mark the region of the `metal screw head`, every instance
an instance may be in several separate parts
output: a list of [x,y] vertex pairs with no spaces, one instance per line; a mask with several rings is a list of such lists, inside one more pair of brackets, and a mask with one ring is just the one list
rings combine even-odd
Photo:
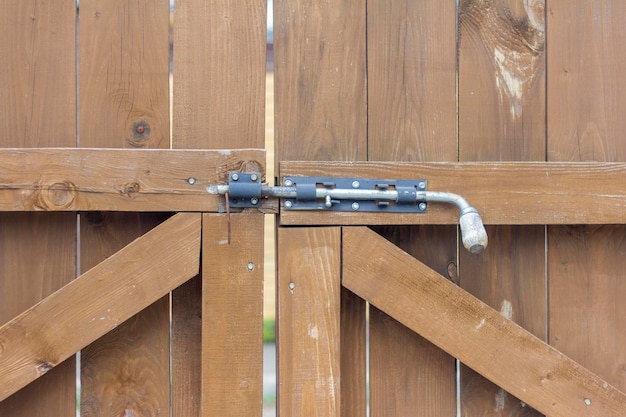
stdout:
[[248,262],[247,267],[247,268],[249,271],[253,271],[255,267],[254,263],[252,262]]
[[352,187],[355,188],[355,189],[360,187],[360,185],[359,181],[356,181],[356,180],[352,182]]
[[427,206],[428,205],[424,202],[420,202],[418,206],[420,210],[426,210]]
[[424,182],[420,182],[418,185],[419,189],[423,190],[424,189],[426,188],[426,183]]
[[284,202],[284,206],[286,209],[290,209],[293,205],[294,204],[290,201],[286,201]]
[[234,173],[231,175],[231,179],[234,181],[238,181],[239,177],[240,176],[236,173]]
[[296,286],[294,282],[290,282],[289,285],[289,289],[293,291],[294,290]]
[[193,185],[197,182],[196,178],[191,177],[187,179],[188,184]]
[[254,197],[253,196],[250,200],[251,204],[255,205],[258,204],[259,201],[258,198]]
[[591,407],[592,403],[591,399],[587,398],[583,398],[585,399],[583,401],[585,405],[589,407],[590,405]]
[[258,179],[258,175],[256,174],[251,174],[250,179],[252,180],[250,181],[256,182]]
[[284,185],[288,187],[292,186],[293,184],[292,180],[289,179],[285,179],[284,181]]
[[358,202],[353,202],[351,208],[352,206],[352,209],[356,211],[359,210],[360,206]]

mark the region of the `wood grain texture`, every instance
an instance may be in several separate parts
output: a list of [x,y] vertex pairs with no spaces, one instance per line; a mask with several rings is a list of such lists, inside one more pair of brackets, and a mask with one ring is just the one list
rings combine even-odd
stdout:
[[[3,371],[0,380],[0,399],[4,399],[31,381],[46,373],[77,351],[120,324],[196,274],[199,270],[201,221],[199,214],[180,213],[138,239],[7,323],[0,328],[0,367]],[[143,377],[155,382],[142,359],[141,369],[149,375]],[[91,381],[89,369],[83,364],[85,382]],[[128,406],[129,398],[125,398],[121,405]],[[174,234],[178,239],[172,240]],[[132,304],[126,301],[132,299]]]
[[0,154],[0,211],[94,211],[224,211],[223,196],[207,194],[206,185],[227,183],[228,171],[257,169],[262,172],[265,166],[265,152],[261,150],[206,151],[172,150],[75,149],[1,149]]
[[306,417],[323,416],[328,417],[339,416],[341,409],[340,348],[339,344],[341,295],[340,273],[341,267],[341,232],[340,228],[278,228],[278,278],[277,282],[278,304],[278,337],[277,341],[278,357],[278,411],[281,416]]
[[[618,136],[626,132],[626,123],[622,115],[626,104],[626,79],[623,74],[624,57],[619,46],[625,37],[623,28],[626,23],[626,4],[617,1],[571,2],[549,2],[548,13],[548,37],[560,48],[550,48],[548,55],[548,136],[548,155],[550,161],[588,161],[607,162],[626,161],[626,143]],[[626,229],[622,226],[590,226],[560,227],[549,227],[550,319],[550,342],[560,349],[622,390],[626,390],[626,354],[623,328],[626,324],[626,313],[623,300],[626,295],[625,277]]]
[[[173,121],[174,146],[192,148],[206,148],[263,147],[264,129],[266,22],[266,6],[264,0],[257,0],[240,3],[225,2],[217,0],[204,1],[198,0],[178,0],[176,4],[174,39],[174,110]],[[181,143],[177,138],[184,138]]]
[[366,23],[365,0],[343,0],[330,3],[324,3],[311,0],[289,1],[282,0],[274,2],[274,44],[276,161],[291,160],[364,160],[367,156],[366,129],[366,41],[365,37]]
[[[164,0],[150,0],[142,2],[81,0],[79,25],[80,43],[79,59],[80,73],[79,143],[81,147],[114,148],[169,148],[169,4]],[[81,390],[81,401],[89,415],[119,415],[129,410],[169,410],[169,294],[167,298],[125,323],[115,333],[107,335],[90,347],[81,364],[84,383]],[[98,218],[85,222],[81,221],[81,258],[83,269],[91,263],[105,259],[110,253],[156,225],[163,219],[163,215],[119,213],[105,216],[103,222]],[[138,360],[137,352],[143,352],[144,359]],[[146,377],[150,377],[150,384],[146,385]]]
[[[263,271],[264,215],[256,213],[244,213],[231,215],[203,214],[202,274],[203,278],[202,325],[202,398],[201,407],[203,416],[217,415],[249,417],[262,416],[263,388]],[[230,242],[228,237],[229,230],[228,222],[230,222]]]
[[[546,155],[545,31],[544,0],[519,1],[515,0],[462,0],[459,5],[459,161],[509,161],[514,160],[545,161]],[[545,340],[547,332],[547,312],[545,254],[545,226],[540,226],[490,228],[489,253],[474,257],[461,250],[459,262],[461,286],[492,307],[508,315],[515,321]],[[536,412],[510,396],[500,388],[461,367],[461,413],[469,417],[487,415],[506,416],[536,416]],[[508,212],[509,206],[500,201],[494,201],[489,205],[495,209]],[[528,311],[535,311],[531,316],[518,310],[521,306]],[[561,205],[553,211],[559,214],[564,209]],[[513,177],[518,183],[522,175],[518,174]],[[489,274],[496,268],[500,274]],[[496,262],[507,258],[509,262]]]
[[[3,2],[0,20],[0,131],[0,147],[74,146],[76,142],[76,63],[75,27],[76,11],[74,2],[42,2],[34,0]],[[0,217],[0,322],[5,323],[70,281],[75,277],[76,237],[76,217],[73,213],[53,214],[15,214],[3,213]],[[75,360],[71,359],[36,382],[0,403],[0,415],[18,417],[43,416],[74,416],[76,400],[75,375]],[[45,272],[49,270],[57,271],[53,277]]]
[[[450,192],[460,194],[472,205],[477,208],[485,224],[514,224],[525,225],[548,224],[623,224],[626,220],[626,196],[623,185],[626,181],[626,165],[622,163],[590,163],[476,162],[446,163],[354,162],[347,163],[331,162],[281,162],[281,176],[299,175],[325,177],[404,179],[428,179],[428,190]],[[281,224],[457,224],[459,211],[450,205],[430,204],[427,215],[417,214],[361,213],[281,211]]]
[[343,285],[439,346],[532,407],[550,416],[622,416],[626,410],[626,395],[501,314],[373,232],[363,227],[343,229]]
[[[457,161],[456,87],[456,8],[454,3],[436,1],[401,2],[381,0],[369,0],[367,9],[368,119],[368,161]],[[369,319],[370,361],[370,411],[372,416],[420,416],[451,415],[455,414],[455,360],[432,344],[372,306]],[[398,227],[388,226],[375,229],[389,240],[407,248],[411,254],[434,268],[445,271],[449,264],[456,265],[456,231],[454,227]]]

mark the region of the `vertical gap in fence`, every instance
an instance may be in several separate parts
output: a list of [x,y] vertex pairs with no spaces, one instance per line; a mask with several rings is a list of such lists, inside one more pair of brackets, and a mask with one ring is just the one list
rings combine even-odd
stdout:
[[[175,0],[174,33],[172,147],[177,148],[218,149],[249,148],[264,148],[264,119],[266,50],[266,0],[256,0],[244,3],[196,0]],[[246,364],[250,376],[262,369],[262,350],[250,352],[246,354],[214,357],[216,351],[212,345],[220,341],[206,339],[203,334],[220,325],[220,314],[227,314],[226,310],[210,313],[203,310],[208,299],[202,295],[211,293],[212,278],[219,282],[227,278],[222,271],[215,271],[215,277],[210,276],[212,259],[208,255],[203,261],[203,274],[173,292],[172,312],[173,324],[172,388],[173,416],[178,417],[209,415],[219,409],[222,415],[239,416],[255,416],[261,413],[262,384],[247,383],[241,378],[238,392],[229,393],[225,391],[235,379],[246,376],[233,370],[230,380],[217,381],[220,374],[210,374],[214,361],[226,363],[239,360]],[[256,325],[262,326],[262,303],[256,303],[263,294],[251,286],[238,294],[232,305],[249,303],[259,308]],[[265,170],[265,161],[244,161],[238,169]],[[226,397],[241,395],[256,398],[257,393],[259,401],[234,403]],[[241,329],[226,326],[228,332],[236,332]],[[221,394],[226,402],[216,403]],[[258,347],[263,342],[259,331]],[[257,232],[262,235],[262,226]]]
[[[368,152],[369,160],[406,161],[455,161],[457,156],[456,131],[456,71],[455,3],[438,1],[404,2],[369,0],[368,5]],[[370,307],[370,357],[371,417],[412,415],[416,416],[455,415],[455,359],[376,308]],[[456,231],[454,226],[378,226],[373,229],[452,280],[456,278]]]
[[[0,51],[2,55],[0,66],[0,82],[3,87],[0,96],[0,147],[75,147],[76,122],[75,115],[75,5],[70,2],[59,4],[42,3],[34,0],[4,3],[0,27]],[[75,278],[76,230],[74,213],[37,213],[1,213],[0,221],[0,323],[5,323]],[[0,415],[16,417],[45,416],[75,416],[75,360],[73,356],[36,381],[0,403]]]
[[[626,3],[617,1],[575,2],[556,1],[550,3],[547,26],[551,46],[548,50],[548,161],[573,161],[626,162],[626,142],[623,137],[626,126],[626,120],[623,115],[626,108],[626,80],[623,69],[626,60],[620,46],[626,41]],[[626,391],[626,334],[624,330],[626,323],[626,225],[578,225],[574,226],[549,226],[548,231],[549,257],[550,343],[554,346],[622,391]],[[593,199],[588,206],[593,211]]]
[[[545,64],[544,1],[522,2],[508,0],[498,0],[490,8],[481,3],[461,0],[459,12],[459,157],[461,161],[545,161]],[[462,287],[539,337],[546,335],[547,317],[545,294],[545,228],[541,226],[488,226],[489,248],[479,256],[460,250],[460,281]],[[471,417],[489,414],[535,416],[537,412],[463,365],[461,372],[461,404],[463,416]]]
[[[105,148],[169,148],[169,137],[168,31],[169,27],[169,6],[164,0],[151,0],[143,2],[80,0],[79,111],[80,145],[84,147]],[[166,415],[169,411],[169,302],[166,296],[83,350],[81,356],[81,416],[120,415]],[[88,212],[81,223],[81,255],[82,269],[86,270],[161,222],[166,216],[159,214],[149,214]],[[128,184],[129,193],[142,184]]]

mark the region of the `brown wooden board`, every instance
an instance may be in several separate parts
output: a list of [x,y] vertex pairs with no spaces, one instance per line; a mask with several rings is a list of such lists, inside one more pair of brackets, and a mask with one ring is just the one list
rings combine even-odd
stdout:
[[265,166],[265,152],[261,150],[157,150],[111,149],[30,149],[0,149],[0,211],[195,211],[225,211],[223,196],[208,194],[206,186],[228,183],[228,171],[239,171],[255,166],[262,171]]
[[[548,48],[548,156],[550,161],[588,161],[609,162],[626,161],[626,142],[620,136],[626,132],[626,121],[622,113],[626,106],[626,79],[622,70],[625,60],[620,46],[626,39],[623,28],[626,23],[626,3],[605,0],[590,3],[581,1],[569,2],[562,1],[550,2],[547,11],[548,39],[559,47]],[[626,335],[624,331],[626,324],[626,275],[626,226],[590,226],[571,227],[561,226],[550,227],[548,232],[550,321],[550,343],[622,390],[626,390]]]
[[[459,161],[466,161],[545,161],[545,130],[546,126],[545,103],[545,34],[544,1],[493,0],[485,2],[469,0],[459,2]],[[545,226],[528,226],[524,227],[493,227],[488,229],[490,240],[489,251],[477,256],[460,251],[459,272],[461,286],[483,301],[543,339],[547,337],[547,313],[545,255]],[[535,411],[467,368],[461,367],[461,413],[468,417],[481,416],[486,414],[502,416],[536,416]],[[493,209],[507,211],[501,200],[490,203]],[[514,178],[518,182],[524,177],[518,173]]]
[[[366,19],[366,0],[344,0],[328,3],[311,0],[298,1],[278,0],[273,2],[274,12],[275,137],[275,163],[286,160],[333,161],[367,160]],[[341,389],[337,384],[330,387],[318,405],[319,389],[311,389],[310,382],[303,386],[303,380],[311,378],[302,373],[314,364],[291,362],[300,356],[281,357],[281,353],[286,354],[298,348],[295,333],[298,329],[280,325],[281,318],[278,319],[279,366],[278,409],[285,415],[336,415],[341,411],[344,416],[364,417],[366,411],[365,350],[365,318],[360,316],[365,312],[364,301],[346,291],[341,294],[342,310],[328,311],[326,327],[340,321],[341,337],[328,340],[324,348],[334,355],[341,353],[341,368],[335,368],[337,357],[320,358],[320,372],[342,379]],[[280,271],[277,285],[278,311],[281,315],[280,303],[292,296],[287,282],[281,281]],[[315,291],[318,287],[317,278],[312,269],[309,274],[300,277],[303,287]],[[288,253],[292,239],[282,241],[283,232],[279,230],[277,244],[279,253]],[[308,319],[315,311],[303,310]],[[284,267],[279,258],[278,271]],[[321,366],[333,366],[324,371]],[[313,341],[307,336],[307,345]],[[311,292],[305,297],[315,297]]]
[[[367,9],[368,73],[368,161],[457,161],[456,117],[456,7],[454,3],[437,1],[401,2],[382,0],[369,0]],[[379,310],[371,307],[369,319],[370,360],[370,407],[372,416],[418,416],[451,415],[455,414],[455,360],[433,345]],[[433,227],[381,226],[374,229],[388,239],[404,246],[414,256],[440,271],[456,267],[456,231],[454,227]]]
[[[626,192],[622,184],[626,183],[626,163],[555,163],[509,162],[415,163],[385,162],[281,162],[281,173],[285,176],[301,175],[306,176],[352,178],[411,179],[427,179],[428,185],[427,190],[457,193],[478,209],[485,224],[535,225],[540,224],[623,224],[626,220]],[[454,224],[458,222],[458,209],[448,204],[430,204],[426,214],[400,214],[382,213],[305,211],[281,210],[281,223],[289,225],[390,224]]]
[[[0,147],[76,146],[76,119],[75,2],[41,2],[34,0],[3,2],[0,20],[0,113]],[[6,322],[70,281],[75,277],[76,233],[76,215],[71,213],[47,214],[5,214],[0,215],[0,323]],[[75,416],[76,397],[75,378],[75,362],[73,358],[33,384],[0,403],[0,415],[18,417],[43,416]],[[56,272],[52,277],[47,272],[51,270]]]
[[[150,0],[141,2],[85,0],[80,2],[79,19],[79,146],[105,148],[169,148],[169,3],[162,0]],[[126,322],[122,326],[87,348],[81,358],[81,402],[86,416],[107,414],[118,415],[146,410],[164,413],[170,408],[169,349],[169,295],[155,305]],[[83,270],[105,258],[120,247],[163,220],[163,215],[149,215],[110,213],[104,216],[96,214],[81,217],[81,266]]]
[[340,417],[341,404],[340,385],[342,381],[340,373],[340,328],[341,286],[340,281],[341,259],[341,228],[278,228],[278,235],[278,336],[278,412],[280,416],[307,417]]
[[[73,354],[107,332],[116,328],[132,316],[195,275],[199,271],[201,222],[199,214],[179,213],[41,301],[4,325],[0,327],[0,338],[2,349],[0,353],[0,401],[33,380],[45,374]],[[149,355],[144,349],[137,349],[136,358],[141,366],[142,389],[138,396],[150,403],[133,411],[139,414],[160,414],[160,398],[154,396],[151,387],[154,382],[154,377],[147,362]],[[119,398],[119,389],[113,386],[106,393],[112,407],[125,410],[132,398]],[[90,383],[92,378],[115,378],[113,370],[107,368],[96,373],[88,366],[82,378]],[[98,405],[87,401],[81,413],[98,414]],[[133,396],[126,385],[122,391],[127,395]],[[85,355],[93,354],[94,344]],[[48,271],[52,276],[55,271]]]
[[264,215],[257,213],[242,213],[230,215],[205,214],[203,218],[202,273],[203,278],[202,325],[202,348],[203,356],[201,376],[202,395],[201,407],[203,416],[218,415],[240,417],[261,417],[263,396],[263,274]]
[[602,379],[552,347],[467,292],[452,283],[391,243],[364,227],[343,228],[343,285],[403,323],[528,404],[527,408],[533,407],[549,416],[562,417],[623,416],[626,411],[626,395]]
[[[182,149],[264,148],[265,62],[266,38],[266,1],[233,2],[194,0],[176,0],[173,39],[174,50],[173,63],[173,114],[172,147]],[[202,348],[201,326],[207,326],[213,318],[205,316],[198,320],[203,305],[201,280],[210,277],[199,277],[173,293],[173,384],[172,389],[173,415],[178,417],[201,416],[201,385],[203,365],[201,360]],[[265,172],[265,157],[247,159],[238,169]],[[191,321],[195,329],[185,328]],[[256,303],[259,295],[250,301]]]

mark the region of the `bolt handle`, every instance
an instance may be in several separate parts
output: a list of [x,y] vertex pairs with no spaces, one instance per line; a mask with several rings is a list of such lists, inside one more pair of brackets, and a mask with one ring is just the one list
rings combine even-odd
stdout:
[[462,240],[464,247],[473,254],[481,253],[487,246],[488,242],[487,234],[481,218],[477,210],[472,207],[467,207],[461,211],[459,223],[460,225]]

